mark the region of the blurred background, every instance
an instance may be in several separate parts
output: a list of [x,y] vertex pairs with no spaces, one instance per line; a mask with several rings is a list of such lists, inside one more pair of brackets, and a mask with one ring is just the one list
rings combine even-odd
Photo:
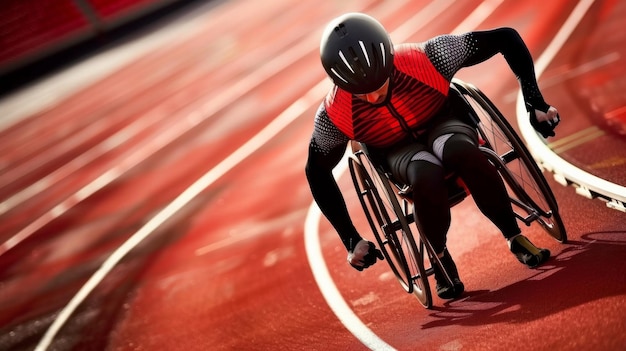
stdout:
[[[625,33],[626,1],[612,0],[461,0],[382,0],[304,1],[282,0],[4,0],[0,2],[0,350],[380,350],[619,350],[626,344],[626,156]],[[558,108],[562,117],[556,137],[545,140],[526,130],[527,122],[518,105],[519,84],[501,56],[460,72],[457,77],[476,85],[492,99],[526,141],[542,168],[559,204],[569,241],[561,245],[536,226],[522,228],[531,241],[552,251],[553,258],[538,270],[530,270],[516,262],[501,236],[468,199],[454,207],[448,245],[468,291],[458,301],[435,300],[435,306],[427,311],[398,285],[385,261],[359,273],[345,262],[346,253],[329,224],[317,214],[303,173],[314,114],[330,85],[319,62],[319,35],[329,19],[348,11],[361,11],[377,17],[388,29],[394,42],[422,41],[436,35],[509,26],[519,30],[535,60],[539,84],[547,101]],[[358,229],[372,240],[349,176],[339,172],[337,176]]]
[[53,71],[67,66],[88,55],[126,40],[131,36],[136,36],[156,25],[163,26],[167,21],[209,1],[189,0],[62,0],[56,1],[34,0],[8,0],[3,2],[0,8],[0,74],[3,94]]

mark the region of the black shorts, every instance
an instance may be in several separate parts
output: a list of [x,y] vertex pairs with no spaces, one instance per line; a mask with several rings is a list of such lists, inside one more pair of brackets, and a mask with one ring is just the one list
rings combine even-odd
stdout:
[[378,154],[378,159],[384,159],[389,170],[397,181],[407,184],[407,169],[410,162],[414,155],[421,151],[427,151],[434,155],[433,150],[433,143],[440,136],[448,134],[463,134],[468,136],[473,141],[475,145],[478,145],[478,139],[476,129],[459,118],[449,113],[441,113],[428,122],[422,133],[415,139],[411,137],[404,140],[389,148],[374,151]]

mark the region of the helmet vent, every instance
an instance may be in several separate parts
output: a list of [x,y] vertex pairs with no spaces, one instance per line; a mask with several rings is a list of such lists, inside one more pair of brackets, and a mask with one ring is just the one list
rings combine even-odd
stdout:
[[359,43],[364,55],[367,62],[368,67],[372,67],[369,56],[365,47],[365,45],[363,41],[359,41]]
[[331,70],[333,74],[343,81],[343,82],[348,83],[348,81],[344,78],[333,68],[329,69]]
[[385,67],[386,67],[386,59],[384,43],[382,43],[381,41],[380,46],[382,61],[382,66]]
[[352,73],[356,73],[355,72],[347,60],[345,56],[342,51],[339,51],[339,55],[343,62],[349,69]]

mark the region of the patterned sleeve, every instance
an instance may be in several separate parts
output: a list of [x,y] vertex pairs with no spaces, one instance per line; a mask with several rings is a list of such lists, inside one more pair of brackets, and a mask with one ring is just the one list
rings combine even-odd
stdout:
[[424,43],[424,50],[435,67],[446,79],[451,80],[456,73],[463,67],[468,59],[477,51],[476,42],[471,33],[467,33],[460,35],[443,35],[435,37]]
[[323,103],[316,113],[314,129],[309,148],[309,153],[305,171],[311,192],[321,211],[333,226],[339,235],[346,249],[350,251],[361,238],[351,220],[342,194],[332,174],[332,169],[339,163],[345,151],[349,138],[340,132],[330,120]]
[[322,103],[316,113],[314,124],[314,129],[310,143],[310,148],[312,152],[325,156],[339,152],[343,154],[347,145],[349,138],[340,131],[337,128],[330,120],[323,103]]
[[549,106],[544,100],[538,86],[535,74],[533,59],[525,43],[517,31],[512,28],[504,27],[491,30],[471,32],[459,35],[442,35],[431,39],[424,44],[424,50],[438,71],[449,80],[463,67],[471,66],[483,62],[497,54],[502,54],[512,71],[519,81],[525,101],[535,108],[546,111]]

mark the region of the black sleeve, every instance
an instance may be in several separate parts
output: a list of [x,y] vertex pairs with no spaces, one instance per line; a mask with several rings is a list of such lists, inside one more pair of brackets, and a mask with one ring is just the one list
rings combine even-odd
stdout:
[[499,28],[491,30],[471,32],[459,35],[445,35],[434,38],[425,43],[425,51],[437,69],[449,79],[461,68],[481,63],[499,53],[503,55],[507,63],[519,81],[525,101],[540,110],[547,110],[549,106],[545,102],[537,84],[533,59],[525,43],[517,31],[511,28]]
[[316,116],[314,132],[309,145],[308,158],[305,171],[313,197],[321,211],[337,232],[347,250],[351,250],[361,238],[354,226],[349,215],[344,198],[333,176],[332,171],[342,158],[349,140],[334,127],[326,114],[325,109],[321,106]]

